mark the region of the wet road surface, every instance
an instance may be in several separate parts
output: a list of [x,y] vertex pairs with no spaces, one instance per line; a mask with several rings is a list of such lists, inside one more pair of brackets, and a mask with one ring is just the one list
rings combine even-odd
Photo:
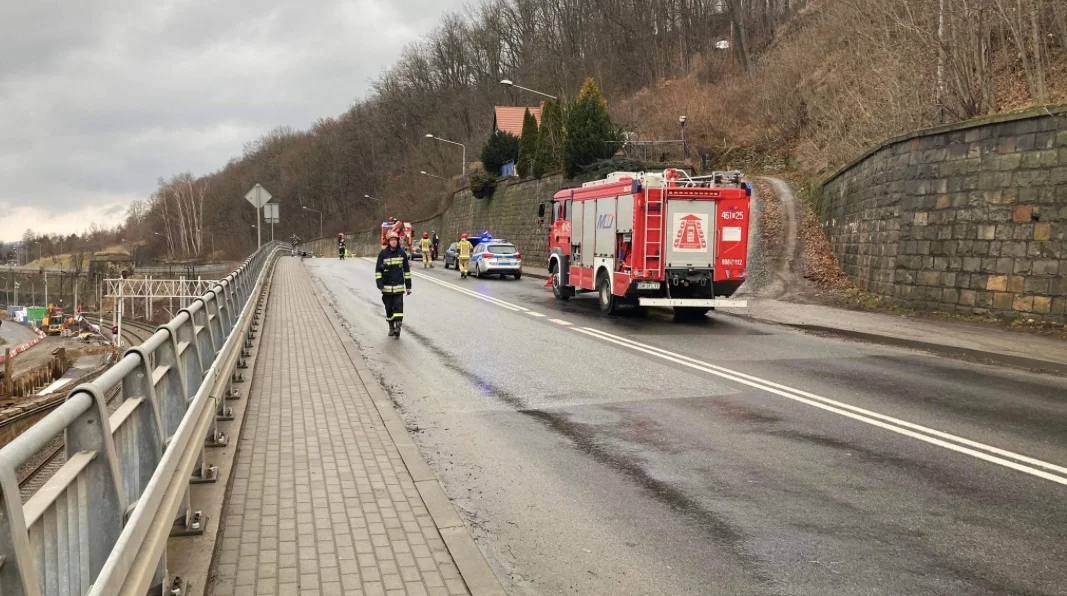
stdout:
[[714,314],[699,322],[675,322],[668,310],[637,316],[601,317],[592,295],[557,304],[541,280],[459,279],[454,271],[415,269],[414,294],[406,299],[405,337],[387,339],[382,304],[373,282],[373,262],[306,260],[368,361],[401,409],[407,424],[511,594],[1028,595],[1067,593],[1067,380],[958,361],[915,352],[820,337]]

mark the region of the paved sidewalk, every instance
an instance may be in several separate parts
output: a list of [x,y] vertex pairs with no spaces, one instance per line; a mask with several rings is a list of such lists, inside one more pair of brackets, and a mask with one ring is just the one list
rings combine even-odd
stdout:
[[254,595],[468,595],[467,587],[397,447],[332,322],[324,312],[314,292],[311,278],[297,259],[281,258],[277,267],[261,334],[258,361],[222,524],[221,540],[213,565],[213,584],[207,593],[219,596]]
[[720,309],[723,312],[812,331],[829,332],[866,340],[949,353],[1020,366],[1067,372],[1067,341],[1019,332],[1010,332],[994,326],[977,323],[942,321],[926,318],[913,318],[849,310],[817,305],[792,303],[770,299],[750,299],[748,309]]

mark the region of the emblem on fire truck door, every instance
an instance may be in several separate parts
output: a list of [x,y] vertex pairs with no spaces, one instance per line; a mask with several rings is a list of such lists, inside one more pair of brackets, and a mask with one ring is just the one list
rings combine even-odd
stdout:
[[683,252],[707,252],[707,242],[705,231],[707,224],[707,214],[690,214],[675,214],[674,219],[675,234],[673,246],[676,251]]

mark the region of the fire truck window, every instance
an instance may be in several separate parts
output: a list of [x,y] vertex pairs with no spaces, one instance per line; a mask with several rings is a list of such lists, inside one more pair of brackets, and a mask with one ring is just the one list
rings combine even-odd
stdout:
[[561,217],[565,219],[569,219],[569,214],[572,213],[572,200],[567,200],[564,205],[564,209]]
[[558,221],[561,217],[560,208],[561,208],[561,204],[557,202],[553,202],[552,207],[553,211],[552,214],[552,222]]

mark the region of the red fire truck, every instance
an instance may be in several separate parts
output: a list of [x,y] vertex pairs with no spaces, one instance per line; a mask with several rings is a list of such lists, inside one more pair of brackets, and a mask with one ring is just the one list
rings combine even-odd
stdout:
[[[557,192],[552,199],[548,262],[554,296],[563,301],[580,292],[598,292],[601,311],[609,314],[624,306],[670,306],[680,315],[702,315],[714,307],[747,307],[746,300],[729,299],[746,279],[751,186],[739,172],[716,172],[709,176],[691,177],[682,170],[669,169],[660,173],[616,172],[601,180]],[[542,219],[546,216],[544,203],[538,212]]]

